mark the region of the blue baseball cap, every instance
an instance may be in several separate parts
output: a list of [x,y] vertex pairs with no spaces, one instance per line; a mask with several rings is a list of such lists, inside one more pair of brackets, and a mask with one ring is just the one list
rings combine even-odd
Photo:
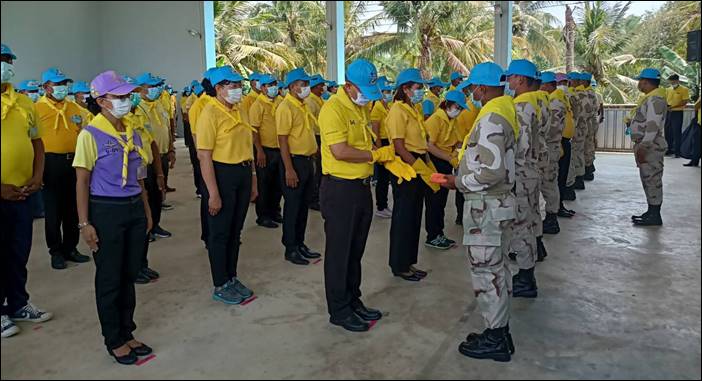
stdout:
[[422,102],[422,109],[424,116],[427,116],[433,114],[434,112],[435,107],[433,102],[432,101],[427,99]]
[[243,76],[233,70],[231,66],[225,66],[214,69],[210,74],[210,81],[213,87],[219,83],[226,80],[232,82],[240,82],[244,80]]
[[192,86],[185,86],[182,91],[184,93],[186,93],[192,91]]
[[579,75],[581,75],[577,72],[568,72],[566,75],[567,79],[570,80],[578,80],[580,79]]
[[378,82],[377,69],[372,63],[364,59],[356,59],[347,67],[346,74],[346,81],[350,82],[357,86],[365,97],[373,101],[379,100],[383,97]]
[[[320,74],[314,74],[310,79],[310,87],[314,87],[321,84],[325,84],[326,81],[324,79]],[[259,78],[259,82],[261,81]],[[262,78],[263,76],[259,77]]]
[[591,73],[586,72],[582,72],[584,73],[581,73],[581,80],[589,82],[591,82],[593,77]]
[[135,84],[141,86],[147,85],[150,86],[154,86],[159,84],[160,82],[159,78],[154,76],[149,72],[145,72],[141,74],[135,79]]
[[42,73],[42,85],[49,82],[59,83],[65,81],[72,81],[70,78],[66,77],[64,73],[57,68],[53,67],[48,69]]
[[442,82],[440,77],[436,77],[436,76],[427,82],[427,83],[430,88],[433,87],[440,87],[445,88],[449,86],[450,84],[451,83],[443,82]]
[[462,80],[466,78],[465,76],[458,72],[454,71],[455,72],[452,72],[450,76],[450,80],[453,81],[456,79],[462,79]]
[[475,66],[472,70],[467,80],[461,84],[464,87],[470,85],[481,85],[495,87],[505,86],[502,82],[504,78],[504,72],[500,66],[493,62],[484,62]]
[[392,81],[385,76],[381,76],[377,78],[379,82],[382,81],[387,84],[390,84],[394,82]]
[[13,60],[17,59],[16,55],[11,50],[5,43],[1,44],[1,50],[0,55],[6,55],[10,56]]
[[455,90],[462,91],[469,86],[470,86],[470,82],[467,80],[465,80],[461,82],[456,86]]
[[326,81],[328,88],[333,87],[338,87],[338,85],[336,81],[333,81],[330,80]]
[[445,96],[445,100],[448,101],[454,102],[459,105],[462,109],[468,109],[468,107],[466,103],[466,98],[462,91],[457,90],[453,90],[448,92]]
[[382,81],[382,83],[379,79],[378,83],[379,89],[382,91],[391,91],[395,88],[386,81]]
[[248,81],[260,81],[262,74],[259,73],[255,71],[251,73],[248,78]]
[[504,73],[506,77],[513,75],[519,75],[534,79],[538,78],[538,70],[535,64],[528,60],[524,59],[512,60],[508,68]]
[[304,70],[304,69],[299,67],[292,70],[292,71],[288,72],[285,78],[285,83],[284,87],[289,87],[293,83],[297,81],[310,81],[311,78],[309,76]]
[[420,70],[416,68],[408,68],[399,73],[396,81],[395,88],[399,88],[402,85],[410,82],[422,84],[426,84],[426,81],[422,78]]
[[655,79],[660,80],[661,78],[661,74],[659,70],[652,68],[646,68],[641,71],[641,72],[635,79],[639,80],[640,79]]
[[130,84],[134,84],[136,83],[135,79],[127,75],[123,75],[122,78],[124,81]]
[[552,72],[547,72],[549,71],[545,72],[542,72],[541,75],[541,82],[544,83],[556,82],[556,74]]
[[192,80],[190,84],[190,86],[191,88],[199,84],[200,84],[200,82],[196,80]]
[[72,88],[74,93],[89,93],[90,89],[88,83],[83,81],[78,81],[73,84]]
[[204,89],[200,83],[196,83],[196,84],[192,86],[192,90],[196,95],[200,95],[203,91],[204,93]]
[[23,91],[38,91],[39,89],[39,82],[35,80],[24,80],[26,81],[22,81],[17,85],[17,89]]
[[256,81],[259,81],[260,85],[267,85],[274,82],[277,82],[277,78],[272,75],[268,74],[262,74],[258,76],[257,77]]

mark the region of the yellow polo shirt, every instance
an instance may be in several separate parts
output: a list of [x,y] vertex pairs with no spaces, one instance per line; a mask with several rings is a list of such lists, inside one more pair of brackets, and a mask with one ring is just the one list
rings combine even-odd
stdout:
[[[680,103],[685,101],[686,104],[690,98],[689,93],[689,89],[681,85],[676,88],[671,87],[666,90],[667,102],[668,106],[672,106]],[[677,107],[671,107],[671,111],[680,111],[684,110],[684,105]]]
[[422,113],[417,111],[415,108],[403,102],[394,102],[388,113],[385,121],[389,139],[393,140],[398,139],[404,139],[404,143],[407,150],[419,154],[425,154],[427,151],[427,140]]
[[[39,135],[41,136],[46,153],[75,153],[78,134],[83,123],[83,118],[80,107],[76,103],[66,100],[59,102],[52,100],[43,95],[35,105],[38,118]],[[62,113],[65,118],[60,115]]]
[[297,155],[310,156],[316,153],[318,149],[313,128],[315,122],[314,117],[309,111],[304,103],[288,94],[276,109],[275,114],[277,135],[288,136],[288,143],[291,154]]
[[373,143],[372,131],[370,129],[367,113],[363,108],[354,104],[346,93],[344,88],[340,88],[335,97],[331,97],[323,106],[319,115],[322,163],[322,173],[346,179],[364,179],[373,175],[373,163],[354,163],[338,160],[334,157],[329,146],[344,142],[355,149],[370,151]]
[[456,126],[457,136],[462,143],[466,136],[471,132],[476,119],[480,110],[471,102],[467,103],[468,109],[463,110],[456,119]]
[[198,136],[197,141],[197,150],[211,150],[213,161],[228,164],[236,164],[253,160],[253,137],[251,128],[242,120],[240,111],[236,105],[230,109],[215,99],[204,107],[197,121]]
[[191,126],[191,133],[194,137],[197,133],[197,125],[198,119],[202,111],[209,101],[216,99],[208,95],[203,92],[193,103],[188,112],[189,122]]
[[455,127],[456,121],[455,119],[451,120],[443,109],[439,108],[425,123],[426,128],[429,141],[441,150],[449,154],[450,154],[455,150],[455,146],[460,142]]
[[275,119],[275,110],[280,102],[279,97],[273,100],[261,93],[256,100],[251,106],[249,112],[250,123],[253,128],[257,130],[260,137],[262,146],[269,148],[279,148],[279,145]]
[[379,122],[379,131],[380,139],[388,139],[388,135],[385,120],[388,114],[388,108],[386,108],[382,101],[376,101],[373,107],[371,112],[370,117],[371,122]]
[[166,111],[169,120],[174,118],[175,112],[172,102],[171,95],[166,91],[162,91],[162,92],[158,100],[161,104],[163,108],[164,111]]
[[258,97],[259,93],[252,89],[242,100],[239,108],[243,118],[245,122],[249,123],[249,112],[251,107]]
[[313,127],[316,135],[320,135],[320,128],[317,122],[318,117],[321,109],[325,101],[313,93],[309,93],[311,94],[306,98],[305,98],[304,102],[307,106],[310,112],[315,118],[315,123]]
[[32,140],[40,139],[40,133],[36,125],[38,118],[34,104],[30,98],[15,91],[12,85],[8,84],[1,96],[2,102],[2,112],[0,144],[1,183],[20,187],[25,185],[33,178],[34,151]]
[[135,113],[144,119],[145,129],[149,131],[159,148],[159,155],[167,154],[170,146],[170,126],[168,113],[163,108],[162,103],[158,100],[154,101],[142,100],[136,109]]

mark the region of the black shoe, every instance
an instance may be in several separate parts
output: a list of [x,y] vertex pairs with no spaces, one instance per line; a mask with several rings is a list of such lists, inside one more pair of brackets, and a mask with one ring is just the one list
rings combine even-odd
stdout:
[[134,351],[130,351],[129,354],[122,356],[116,356],[112,350],[108,350],[108,353],[120,364],[127,365],[131,365],[135,364],[138,360],[138,358]]
[[168,193],[175,192],[176,190],[175,188],[167,187],[166,188],[166,192]]
[[685,164],[683,164],[683,166],[688,167],[697,167],[699,166],[699,162],[695,162],[691,161]]
[[142,345],[138,347],[134,348],[131,348],[133,353],[137,356],[146,356],[152,353],[153,349],[148,346],[147,345],[142,343]]
[[368,321],[376,321],[381,319],[382,315],[381,311],[374,309],[365,307],[362,303],[360,303],[353,308],[354,313],[363,320]]
[[161,238],[168,238],[172,237],[172,234],[159,226],[153,228],[151,234],[152,234],[156,237]]
[[337,320],[333,318],[330,318],[330,323],[334,325],[339,326],[349,331],[354,332],[363,332],[367,331],[371,328],[368,323],[364,321],[354,313],[352,313],[345,319],[341,320]]
[[286,249],[285,255],[285,259],[290,262],[297,265],[309,265],[309,261],[303,257],[301,253],[296,249],[292,249],[290,250]]
[[90,261],[90,257],[85,255],[83,255],[76,250],[74,249],[72,252],[65,257],[66,260],[78,263],[85,263]]
[[468,357],[479,359],[490,359],[501,362],[507,362],[511,360],[511,350],[505,328],[499,328],[497,329],[488,329],[476,336],[473,340],[464,342],[459,345],[459,352]]
[[314,202],[309,205],[309,209],[317,211],[320,211],[320,206],[318,202]]
[[635,221],[640,220],[644,218],[650,214],[650,213],[648,210],[641,215],[632,215],[631,218],[632,222]]
[[559,224],[557,218],[557,214],[547,214],[546,217],[543,222],[543,233],[546,234],[557,234],[561,231],[560,230]]
[[411,275],[407,275],[399,273],[393,273],[393,274],[395,277],[399,277],[407,281],[416,282],[418,282],[422,280],[422,278],[417,274],[412,272]]
[[[509,331],[509,325],[507,325],[506,328],[506,336],[508,344],[510,355],[512,355],[515,353],[515,349],[512,337],[510,332]],[[466,338],[466,342],[469,342],[477,339],[480,335],[480,333],[469,333]]]
[[257,220],[256,223],[260,226],[268,228],[277,228],[280,226],[273,221],[269,219],[263,219],[261,220]]
[[156,237],[151,233],[148,234],[148,239],[149,243],[155,242],[156,241]]
[[146,267],[142,269],[142,271],[143,273],[152,280],[154,280],[160,278],[160,274],[151,268]]
[[276,223],[281,224],[283,223],[283,217],[279,214],[275,216],[271,219]]
[[316,252],[311,251],[305,244],[301,244],[298,248],[299,253],[306,259],[316,259],[321,257],[321,254]]
[[642,218],[633,220],[633,224],[637,226],[661,226],[662,224],[662,219],[659,213],[650,213],[650,214],[642,216]]
[[568,218],[572,218],[576,213],[573,211],[566,208],[565,207],[564,205],[561,205],[558,211],[557,216],[559,217]]
[[537,237],[537,262],[543,262],[544,260],[547,256],[548,255],[544,244],[543,243],[542,237]]
[[594,174],[592,173],[587,173],[583,176],[583,180],[586,181],[593,181],[594,179]]
[[527,270],[520,269],[518,273],[513,276],[513,284],[512,295],[513,297],[536,298],[538,295],[536,281],[533,275],[534,268]]
[[576,199],[576,194],[574,190],[573,186],[566,188],[560,198],[564,201],[575,201]]
[[584,190],[585,188],[585,186],[584,181],[582,176],[577,176],[574,183],[573,188],[576,190]]
[[592,173],[596,172],[596,167],[595,169],[594,163],[589,167],[590,169],[590,173]]
[[143,269],[141,270],[140,270],[136,277],[135,282],[137,284],[146,284],[150,283],[152,279],[147,275]]
[[462,220],[462,218],[458,217],[457,217],[455,221],[455,224],[461,226],[463,225]]
[[67,265],[65,259],[62,255],[52,255],[51,258],[51,265],[53,269],[61,270],[67,268]]
[[418,269],[410,268],[410,271],[417,275],[419,277],[423,279],[423,278],[427,277],[428,273],[424,271]]

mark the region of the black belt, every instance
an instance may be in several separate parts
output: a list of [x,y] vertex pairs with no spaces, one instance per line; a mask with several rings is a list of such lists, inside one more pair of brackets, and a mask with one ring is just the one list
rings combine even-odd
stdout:
[[119,197],[104,196],[90,195],[89,198],[90,202],[101,204],[130,204],[135,203],[142,200],[141,195],[142,194],[138,194],[133,196]]
[[409,152],[413,157],[417,159],[420,158],[424,160],[426,163],[427,155],[426,153],[422,154],[410,151]]
[[310,160],[314,157],[312,156],[300,155],[290,154],[291,158],[302,159]]
[[221,162],[213,161],[213,164],[224,166],[236,166],[247,167],[251,167],[251,166],[253,162],[252,160],[249,160],[238,163],[225,163]]
[[331,180],[337,181],[339,182],[358,183],[365,186],[370,186],[372,178],[373,177],[369,177],[361,179],[347,179],[334,176],[330,175],[324,175]]
[[47,152],[45,155],[49,157],[53,157],[60,158],[68,160],[73,160],[75,155],[75,153],[53,153]]

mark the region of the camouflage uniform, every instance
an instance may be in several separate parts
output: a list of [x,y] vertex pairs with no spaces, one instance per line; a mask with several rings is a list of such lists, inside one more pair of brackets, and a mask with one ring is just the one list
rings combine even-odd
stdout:
[[666,99],[659,96],[649,96],[635,111],[634,116],[630,123],[631,133],[631,138],[634,143],[634,152],[645,151],[644,163],[637,163],[648,204],[656,206],[661,205],[663,196],[662,179],[665,153],[668,147],[666,141],[663,136],[667,107]]
[[588,95],[593,105],[593,109],[592,116],[588,119],[589,125],[587,132],[585,150],[585,166],[588,167],[594,165],[596,145],[596,137],[599,126],[599,110],[603,100],[599,94],[595,93],[594,89],[588,89]]
[[[544,181],[546,173],[549,167],[549,151],[552,147],[549,143],[549,131],[551,111],[549,105],[549,98],[547,92],[539,90],[537,99],[539,107],[540,114],[538,118],[540,124],[539,131],[539,168],[540,172],[539,185],[539,191],[543,196],[546,201],[548,190],[544,191]],[[543,221],[541,217],[540,206],[537,201],[534,213],[538,218],[535,227],[535,233],[537,237],[543,235]],[[560,137],[558,143],[560,144]]]
[[537,222],[542,225],[540,215],[534,213],[539,209],[539,184],[540,180],[539,159],[541,152],[539,141],[540,127],[537,110],[531,103],[526,101],[515,103],[519,132],[515,157],[516,184],[515,188],[516,204],[516,218],[513,225],[512,239],[510,243],[510,252],[516,253],[516,261],[520,269],[529,269],[535,266],[537,247],[536,243],[537,231]]
[[575,134],[572,140],[572,168],[576,177],[582,177],[585,173],[585,148],[587,135],[590,128],[590,119],[596,114],[592,100],[587,91],[576,91],[576,96],[578,100],[578,114],[575,115],[576,120],[575,129]]
[[546,202],[546,212],[552,214],[558,213],[560,204],[560,194],[558,186],[558,182],[559,162],[561,154],[561,142],[563,129],[565,125],[566,111],[566,105],[558,99],[550,99],[549,106],[549,111],[547,141],[548,163],[544,171],[541,183],[541,192]]
[[573,124],[575,128],[575,132],[571,140],[571,159],[569,167],[568,174],[566,182],[566,186],[570,187],[574,185],[576,174],[576,166],[575,162],[576,160],[575,147],[576,137],[578,136],[579,124],[579,119],[581,114],[580,105],[580,97],[578,96],[578,92],[574,91],[573,92],[569,91],[567,94],[571,108],[573,116]]
[[457,189],[463,194],[465,199],[463,220],[464,234],[463,241],[471,266],[473,289],[487,327],[492,329],[505,327],[509,321],[509,309],[512,286],[512,276],[506,264],[507,252],[512,223],[515,216],[514,205],[514,198],[511,192],[515,181],[515,170],[514,157],[515,139],[512,127],[501,115],[490,113],[481,118],[470,135],[465,153],[459,165],[455,183]]

